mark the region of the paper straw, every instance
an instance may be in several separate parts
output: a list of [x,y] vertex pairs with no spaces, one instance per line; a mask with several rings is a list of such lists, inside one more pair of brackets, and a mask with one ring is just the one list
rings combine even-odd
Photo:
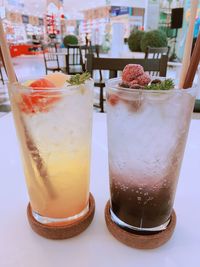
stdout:
[[[18,122],[18,117],[21,121],[21,124],[20,123],[19,121],[18,126],[23,125],[24,132],[25,136],[25,140],[24,141],[26,144],[30,154],[31,154],[32,158],[36,165],[43,182],[45,185],[50,196],[50,197],[54,198],[55,194],[54,189],[49,178],[48,172],[41,156],[40,155],[39,151],[36,146],[35,143],[27,129],[26,125],[20,113],[19,113],[17,117],[15,113],[19,111],[15,110],[16,111],[12,113]],[[10,52],[7,43],[3,27],[2,21],[0,18],[0,33],[1,47],[2,53],[4,60],[7,73],[9,82],[12,83],[17,81],[15,73],[11,59]],[[25,152],[26,155],[28,155],[28,152],[23,148]],[[31,164],[27,163],[29,167]]]
[[187,34],[185,46],[183,58],[182,64],[181,75],[180,74],[179,88],[183,88],[183,86],[190,62],[191,52],[193,38],[194,26],[197,12],[198,6],[198,0],[191,0],[191,10],[190,21]]
[[9,82],[12,83],[17,81],[16,77],[12,63],[9,49],[7,43],[3,27],[2,20],[0,17],[0,40],[2,53],[6,69]]
[[196,71],[197,71],[198,65],[200,61],[200,33],[199,35],[196,42],[191,59],[190,63],[186,76],[183,86],[184,90],[185,89],[192,87],[192,86]]

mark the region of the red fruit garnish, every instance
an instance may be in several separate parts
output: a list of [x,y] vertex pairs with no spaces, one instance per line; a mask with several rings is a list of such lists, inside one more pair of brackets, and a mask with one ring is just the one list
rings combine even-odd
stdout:
[[29,86],[36,89],[37,91],[37,89],[40,90],[44,88],[54,88],[55,86],[52,82],[44,78],[40,78],[42,79],[39,79],[31,83]]
[[[33,82],[29,85],[34,91],[29,94],[25,94],[25,93],[21,95],[22,99],[22,101],[20,104],[20,108],[23,112],[27,113],[46,112],[49,110],[52,105],[60,99],[60,97],[58,93],[52,92],[49,90],[48,92],[48,88],[54,88],[55,86],[53,83],[43,78]],[[45,89],[47,90],[45,92],[44,89]],[[39,91],[39,90],[43,90],[43,91]]]
[[115,106],[119,101],[119,97],[117,95],[113,94],[111,94],[110,96],[109,94],[108,101],[112,106]]
[[143,67],[141,65],[137,64],[128,64],[128,66],[127,64],[123,70],[122,74],[122,78],[123,82],[127,82],[128,83],[132,81],[133,80],[134,80],[139,76],[143,75],[144,71]]

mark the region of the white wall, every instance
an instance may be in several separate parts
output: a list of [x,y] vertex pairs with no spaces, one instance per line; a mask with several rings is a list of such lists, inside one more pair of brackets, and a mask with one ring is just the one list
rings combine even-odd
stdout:
[[145,8],[146,2],[148,0],[111,0],[110,3],[111,1],[111,5],[122,6],[136,7],[141,8]]
[[158,0],[153,2],[151,1],[146,1],[145,14],[144,25],[144,29],[145,31],[157,29],[158,27],[159,22],[160,6],[160,1]]
[[[65,13],[69,16],[67,17],[72,17],[73,14],[79,18],[78,12],[77,11],[89,9],[107,5],[105,0],[65,0],[64,3],[64,7]],[[145,8],[146,4],[149,1],[147,0],[110,0],[110,1],[109,5],[120,6],[127,6],[132,7]],[[36,0],[32,0],[30,1],[34,1]]]
[[111,57],[120,57],[120,53],[122,52],[124,45],[124,24],[119,22],[120,23],[113,23],[112,26],[112,34],[111,51]]
[[[65,12],[73,10],[83,10],[93,8],[95,8],[99,6],[105,6],[106,2],[105,0],[65,0],[64,3]],[[143,8],[145,7],[146,3],[149,0],[110,0],[110,1],[109,5],[120,6],[138,7]]]

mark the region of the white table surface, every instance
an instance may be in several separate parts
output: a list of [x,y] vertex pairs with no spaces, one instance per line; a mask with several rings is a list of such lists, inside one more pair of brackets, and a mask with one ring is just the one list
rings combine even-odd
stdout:
[[59,241],[48,240],[41,237],[32,231],[27,221],[26,212],[26,208],[28,200],[24,179],[13,122],[11,114],[0,118],[0,175],[1,179],[0,196],[0,266],[25,267],[42,267],[65,266],[74,267],[78,266],[83,267],[113,266],[114,267],[122,266],[175,267],[195,267],[200,266],[200,172],[200,121],[192,121],[185,155],[182,167],[175,203],[175,208],[178,220],[174,235],[170,241],[158,249],[150,250],[139,250],[130,248],[117,241],[107,230],[104,219],[104,206],[109,197],[106,129],[105,114],[94,114],[93,143],[92,161],[91,182],[91,190],[96,200],[96,211],[94,219],[92,223],[88,229],[80,235],[71,239]]

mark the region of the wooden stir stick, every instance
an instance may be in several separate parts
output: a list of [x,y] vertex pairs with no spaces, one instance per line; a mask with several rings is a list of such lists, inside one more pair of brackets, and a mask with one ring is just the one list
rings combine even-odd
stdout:
[[199,35],[196,42],[191,59],[189,67],[187,72],[186,75],[183,86],[184,90],[185,89],[192,87],[192,86],[196,71],[197,71],[198,65],[200,61],[200,33]]
[[[13,113],[13,114],[18,122],[18,127],[23,124],[23,131],[25,135],[24,142],[26,143],[28,150],[25,148],[26,149],[24,153],[28,156],[28,151],[31,155],[31,156],[37,167],[38,172],[41,177],[41,181],[43,182],[44,186],[51,198],[55,198],[56,194],[52,184],[49,176],[48,171],[36,145],[28,130],[24,121],[20,113],[16,108]],[[7,44],[6,37],[4,32],[2,20],[0,18],[0,32],[1,48],[8,77],[9,83],[13,83],[17,82],[16,74],[15,73],[11,59],[10,52]],[[27,164],[32,170],[32,167],[27,158],[26,157]],[[18,111],[18,115],[14,114],[15,113],[17,113]],[[20,121],[17,120],[19,119]]]
[[184,81],[187,73],[190,62],[190,58],[192,45],[194,28],[195,20],[197,12],[198,6],[198,0],[192,0],[191,3],[191,9],[190,20],[188,29],[187,34],[185,45],[181,71],[179,84],[179,88],[183,88]]

